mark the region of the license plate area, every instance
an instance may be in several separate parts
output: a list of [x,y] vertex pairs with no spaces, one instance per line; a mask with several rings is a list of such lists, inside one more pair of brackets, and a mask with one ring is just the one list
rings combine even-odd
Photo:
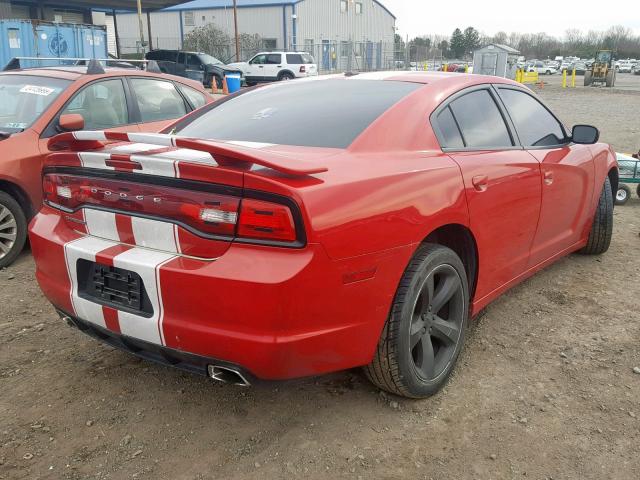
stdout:
[[142,278],[136,272],[83,259],[79,259],[77,263],[78,293],[80,297],[93,302],[145,317],[152,317],[153,309],[145,288]]

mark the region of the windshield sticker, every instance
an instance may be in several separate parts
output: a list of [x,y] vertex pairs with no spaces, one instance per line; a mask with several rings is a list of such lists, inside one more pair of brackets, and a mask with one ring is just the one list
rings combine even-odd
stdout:
[[56,90],[54,88],[44,87],[43,86],[25,85],[20,90],[21,93],[26,93],[43,96],[48,96]]
[[3,126],[6,128],[18,129],[22,129],[26,128],[27,124],[28,123],[16,122],[8,122],[10,123],[5,123]]

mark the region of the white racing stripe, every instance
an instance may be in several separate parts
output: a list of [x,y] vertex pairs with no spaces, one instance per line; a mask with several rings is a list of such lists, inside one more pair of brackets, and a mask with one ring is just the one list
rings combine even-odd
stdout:
[[176,177],[175,160],[152,156],[132,155],[131,157],[131,161],[139,163],[142,167],[142,171],[135,171],[135,173],[145,173],[143,174],[171,177]]
[[129,132],[128,137],[129,141],[133,142],[146,143],[151,143],[157,146],[175,146],[174,141],[177,136],[164,134],[145,133],[141,133]]
[[87,228],[87,233],[93,236],[99,237],[115,241],[119,241],[119,237],[115,218],[115,213],[100,210],[90,209],[83,209]]
[[272,147],[276,144],[245,141],[226,141],[225,143],[244,147],[248,148],[259,149],[271,147]]
[[106,165],[105,161],[109,159],[110,155],[109,153],[89,152],[80,152],[78,155],[81,161],[82,166],[86,168],[93,168],[110,170],[114,170],[114,167],[108,166]]
[[174,224],[145,218],[135,217],[131,217],[132,227],[136,245],[138,246],[156,249],[166,252],[177,253],[178,251],[174,229]]
[[128,154],[153,150],[157,150],[159,145],[140,143],[129,143],[131,144],[119,145],[111,147],[107,146],[104,150],[109,152],[121,154]]
[[178,161],[187,161],[197,163],[202,163],[206,164],[217,165],[210,153],[187,149],[179,149],[170,151],[148,155],[149,158],[168,159]]
[[106,140],[105,133],[102,131],[78,131],[73,133],[73,135],[76,140],[98,140],[102,141]]
[[101,305],[79,297],[78,292],[77,262],[80,258],[94,262],[97,253],[116,244],[116,243],[88,236],[65,244],[64,248],[65,258],[71,286],[71,290],[70,294],[75,316],[79,318],[97,325],[106,328],[102,307]]
[[114,266],[133,271],[139,274],[153,308],[153,316],[149,318],[118,310],[118,317],[120,328],[122,334],[160,345],[164,344],[162,331],[163,311],[163,302],[161,294],[159,275],[159,270],[162,265],[176,257],[171,254],[138,248],[134,248],[114,257]]

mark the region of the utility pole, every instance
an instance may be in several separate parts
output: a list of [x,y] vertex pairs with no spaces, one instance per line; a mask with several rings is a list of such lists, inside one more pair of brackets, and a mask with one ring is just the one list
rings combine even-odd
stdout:
[[237,0],[233,0],[234,27],[235,37],[236,62],[240,62],[240,47],[238,30],[237,13]]
[[142,16],[142,7],[141,0],[137,0],[137,10],[139,23],[140,45],[142,48],[144,54],[145,49],[144,32],[144,30]]

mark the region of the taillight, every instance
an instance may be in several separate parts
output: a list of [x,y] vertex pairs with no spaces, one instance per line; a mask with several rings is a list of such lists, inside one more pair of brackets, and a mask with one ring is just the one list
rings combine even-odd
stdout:
[[306,66],[302,65],[300,68],[299,72],[302,73],[306,73]]
[[285,205],[266,201],[249,198],[243,198],[241,205],[237,235],[242,238],[282,241],[292,242],[297,239],[295,224],[292,213],[289,207]]
[[109,179],[56,174],[46,174],[43,179],[44,201],[50,205],[70,211],[74,211],[81,207],[95,206],[117,211],[137,213],[152,217],[165,218],[186,225],[206,234],[229,236],[234,236],[240,198],[218,193],[213,193]]
[[238,196],[178,187],[140,183],[101,177],[88,177],[68,174],[46,173],[43,178],[44,202],[53,207],[70,212],[87,207],[96,207],[118,212],[142,215],[179,224],[201,233],[238,239],[251,243],[251,240],[272,242],[300,246],[305,239],[299,237],[292,209],[288,204],[252,198]]

